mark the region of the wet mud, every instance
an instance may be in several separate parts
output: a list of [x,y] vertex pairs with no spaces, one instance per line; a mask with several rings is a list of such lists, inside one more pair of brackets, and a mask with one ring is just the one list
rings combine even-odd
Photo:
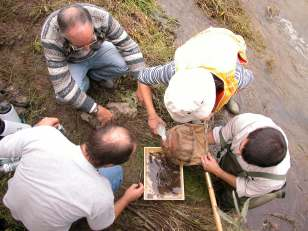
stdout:
[[[235,98],[240,105],[242,113],[249,112],[262,114],[271,117],[285,132],[288,137],[292,166],[288,174],[286,199],[277,199],[263,206],[249,211],[248,216],[249,227],[253,230],[307,230],[308,224],[308,173],[308,85],[307,77],[308,73],[308,22],[307,18],[308,4],[307,0],[299,0],[295,2],[291,0],[278,1],[270,0],[261,0],[259,1],[241,1],[245,9],[252,20],[254,28],[260,31],[263,36],[266,49],[258,53],[248,47],[249,68],[253,70],[255,78],[254,82],[246,89],[238,93]],[[196,6],[193,0],[157,0],[166,12],[179,21],[180,26],[177,32],[176,46],[180,45],[197,33],[212,25],[215,26],[215,22],[209,20]],[[224,113],[224,121],[231,117]]]
[[149,176],[152,183],[152,187],[154,191],[154,194],[161,195],[162,197],[166,194],[173,194],[177,195],[177,194],[181,193],[181,184],[180,171],[179,167],[168,161],[165,155],[160,153],[150,153],[149,158]]

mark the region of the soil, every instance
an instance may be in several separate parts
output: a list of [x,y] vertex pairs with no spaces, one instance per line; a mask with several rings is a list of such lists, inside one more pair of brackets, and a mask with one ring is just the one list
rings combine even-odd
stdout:
[[[264,224],[270,224],[278,230],[305,230],[308,225],[308,179],[308,158],[307,154],[308,146],[308,125],[307,121],[308,115],[307,104],[308,96],[307,83],[308,65],[308,23],[306,19],[308,10],[308,1],[300,0],[295,4],[292,0],[276,1],[260,0],[262,1],[241,1],[252,20],[254,27],[262,33],[266,47],[264,51],[258,53],[250,48],[248,50],[249,68],[253,70],[255,77],[254,83],[247,89],[241,92],[236,96],[236,100],[240,103],[241,113],[250,112],[263,114],[272,118],[287,134],[292,162],[292,166],[288,174],[286,199],[282,200],[275,200],[261,207],[248,211],[248,223],[253,230],[261,230]],[[158,0],[165,12],[180,21],[180,26],[177,32],[177,47],[196,33],[216,24],[209,20],[195,5],[194,0]],[[278,212],[282,220],[270,215]],[[222,120],[226,121],[228,117],[225,113]]]

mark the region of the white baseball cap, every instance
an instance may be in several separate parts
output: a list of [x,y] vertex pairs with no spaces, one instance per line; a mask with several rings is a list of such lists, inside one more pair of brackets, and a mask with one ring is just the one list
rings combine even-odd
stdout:
[[204,68],[193,68],[195,69],[184,70],[178,71],[171,79],[167,88],[165,92],[164,98],[164,102],[167,109],[170,115],[175,121],[179,122],[184,123],[197,120],[201,120],[210,115],[214,107],[216,99],[216,89],[214,80],[212,74]]

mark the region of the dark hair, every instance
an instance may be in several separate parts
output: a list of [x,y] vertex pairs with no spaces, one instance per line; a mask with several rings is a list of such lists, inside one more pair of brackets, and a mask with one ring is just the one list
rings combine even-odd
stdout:
[[[60,31],[64,33],[68,28],[73,27],[76,23],[80,23],[83,24],[88,23],[92,24],[92,19],[90,14],[88,10],[82,6],[78,4],[72,4],[61,9],[58,13],[57,20],[60,30]],[[73,8],[76,9],[74,12],[65,12],[68,10]]]
[[135,144],[135,140],[127,129],[113,124],[109,124],[91,132],[86,143],[86,149],[92,163],[95,167],[99,167],[110,164],[117,165],[125,163],[127,161],[134,150]]
[[245,145],[242,152],[242,157],[247,163],[261,167],[269,167],[274,166],[278,164],[283,160],[286,155],[287,150],[287,146],[284,135],[278,130],[273,128],[266,127],[268,128],[261,128],[256,130],[252,132],[248,135],[248,141]]

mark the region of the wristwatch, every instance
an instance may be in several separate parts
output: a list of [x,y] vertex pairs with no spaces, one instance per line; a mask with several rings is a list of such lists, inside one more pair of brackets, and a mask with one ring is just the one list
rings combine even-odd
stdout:
[[97,112],[98,114],[99,108],[97,103],[94,109],[90,114],[95,114],[96,116]]

